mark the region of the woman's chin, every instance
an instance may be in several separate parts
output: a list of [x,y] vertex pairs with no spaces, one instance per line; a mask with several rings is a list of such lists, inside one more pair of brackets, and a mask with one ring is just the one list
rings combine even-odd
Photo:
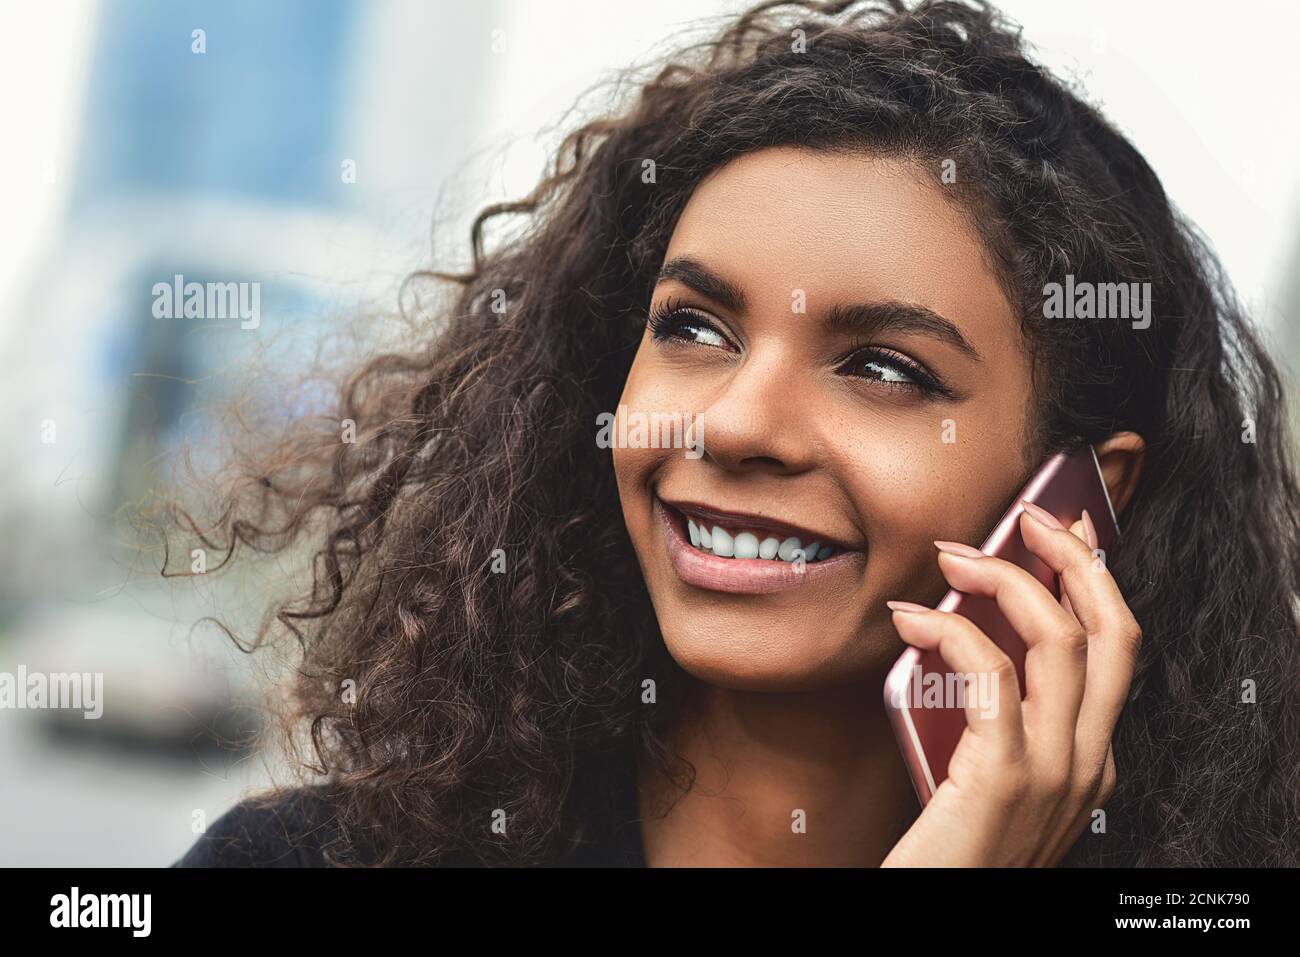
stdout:
[[665,645],[676,663],[691,676],[706,684],[727,690],[793,693],[815,691],[844,684],[862,676],[863,663],[858,661],[851,664],[848,649],[839,654],[824,645],[811,646],[805,642],[788,638],[777,639],[761,634],[745,637],[704,638],[702,630],[693,630],[688,636],[664,631]]

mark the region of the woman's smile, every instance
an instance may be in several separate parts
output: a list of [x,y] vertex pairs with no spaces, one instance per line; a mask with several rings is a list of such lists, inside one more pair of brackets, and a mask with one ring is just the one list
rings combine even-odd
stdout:
[[825,536],[758,516],[721,512],[693,504],[671,505],[654,495],[654,508],[670,561],[682,582],[702,589],[739,594],[764,594],[801,586],[835,582],[840,586],[851,586],[866,561],[862,550],[847,548]]

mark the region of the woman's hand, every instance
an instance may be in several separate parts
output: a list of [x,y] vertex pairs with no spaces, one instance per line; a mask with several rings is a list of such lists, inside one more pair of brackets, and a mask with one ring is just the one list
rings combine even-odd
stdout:
[[1063,596],[1060,602],[1032,575],[1012,563],[990,556],[966,557],[940,542],[939,566],[950,585],[963,592],[991,597],[1027,646],[1025,665],[1027,693],[1022,703],[1015,665],[991,639],[964,616],[894,602],[893,620],[902,639],[918,648],[936,648],[953,672],[996,674],[997,714],[985,717],[978,702],[967,699],[967,726],[950,763],[947,776],[909,830],[887,856],[881,866],[1055,866],[1114,790],[1116,773],[1110,741],[1132,678],[1141,632],[1110,573],[1092,551],[1097,539],[1089,516],[1069,530],[1043,509],[1031,506],[1019,523],[1025,545],[1059,575]]

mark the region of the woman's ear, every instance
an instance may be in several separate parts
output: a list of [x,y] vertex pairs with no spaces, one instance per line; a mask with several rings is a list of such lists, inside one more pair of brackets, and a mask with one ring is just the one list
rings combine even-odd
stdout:
[[1142,468],[1145,452],[1145,442],[1141,436],[1131,431],[1116,432],[1093,446],[1114,509],[1117,515],[1123,510],[1135,492]]

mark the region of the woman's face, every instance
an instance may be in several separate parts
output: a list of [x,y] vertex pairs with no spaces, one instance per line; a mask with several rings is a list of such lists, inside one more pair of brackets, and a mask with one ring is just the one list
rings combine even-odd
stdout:
[[884,602],[895,599],[935,603],[946,589],[936,562],[935,538],[979,544],[1024,480],[1030,369],[1015,315],[987,263],[976,232],[945,194],[939,175],[902,161],[781,147],[746,154],[717,171],[695,190],[673,233],[650,307],[663,321],[645,331],[621,398],[629,445],[652,445],[637,438],[637,422],[695,422],[704,449],[615,446],[614,460],[624,517],[668,648],[681,667],[705,682],[734,689],[809,691],[881,673],[902,649]]

